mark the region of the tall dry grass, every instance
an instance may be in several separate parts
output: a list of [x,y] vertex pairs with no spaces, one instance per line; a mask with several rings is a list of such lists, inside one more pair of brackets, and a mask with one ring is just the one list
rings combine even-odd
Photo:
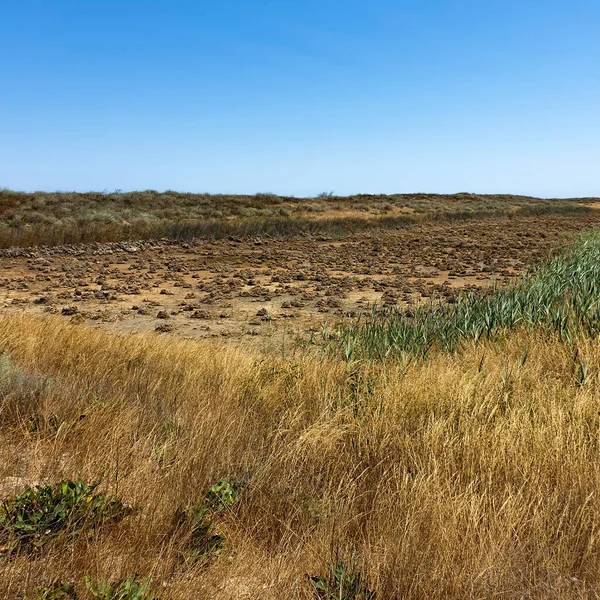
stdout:
[[[134,514],[92,537],[48,546],[38,555],[0,556],[0,598],[20,598],[37,586],[61,579],[80,583],[85,575],[114,579],[134,574],[150,578],[165,599],[313,598],[307,575],[323,575],[342,558],[353,564],[379,599],[596,598],[600,589],[600,469],[600,423],[599,398],[600,346],[590,339],[577,339],[574,346],[535,332],[514,331],[507,337],[466,347],[454,355],[439,354],[403,365],[354,365],[301,353],[286,359],[201,343],[154,336],[121,336],[51,320],[17,317],[0,320],[0,347],[5,353],[0,380],[0,496],[15,493],[32,481],[49,482],[81,474],[134,506]],[[213,559],[194,564],[183,559],[184,538],[172,524],[177,508],[197,499],[202,489],[222,478],[242,482],[239,503],[217,519],[216,531],[226,539],[224,551]]]

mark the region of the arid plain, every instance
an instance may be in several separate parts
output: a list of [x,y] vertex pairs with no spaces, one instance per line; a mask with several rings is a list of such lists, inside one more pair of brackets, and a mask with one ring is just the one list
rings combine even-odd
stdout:
[[233,197],[147,192],[124,194],[24,194],[1,191],[0,240],[0,598],[12,600],[232,600],[568,599],[597,598],[600,594],[600,418],[597,405],[600,394],[600,211],[597,199],[545,200],[515,196],[427,195],[285,198],[267,194]]

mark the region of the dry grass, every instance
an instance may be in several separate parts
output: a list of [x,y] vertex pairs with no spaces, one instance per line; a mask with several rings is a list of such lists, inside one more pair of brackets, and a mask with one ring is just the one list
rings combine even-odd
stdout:
[[430,194],[356,195],[344,197],[329,195],[312,198],[298,198],[265,193],[250,195],[218,195],[147,191],[103,193],[36,192],[28,193],[0,189],[0,247],[52,245],[148,239],[167,237],[172,239],[217,238],[230,236],[275,235],[287,236],[314,233],[332,234],[353,232],[376,227],[391,227],[429,218],[460,219],[511,214],[522,209],[527,214],[559,213],[574,216],[587,210],[586,204],[598,199],[589,198],[556,200],[509,195],[483,195],[463,193],[450,195]]
[[[86,574],[113,579],[136,574],[150,578],[167,599],[312,598],[308,575],[326,575],[328,565],[350,558],[380,599],[409,598],[595,598],[600,590],[600,500],[598,496],[600,448],[599,384],[600,348],[596,342],[579,338],[575,347],[535,332],[513,331],[509,337],[465,348],[455,355],[437,355],[405,365],[347,364],[302,353],[286,358],[156,336],[121,336],[48,320],[19,317],[0,320],[0,346],[11,358],[4,360],[0,385],[0,496],[16,492],[32,481],[50,482],[80,474],[87,480],[103,479],[103,488],[132,504],[136,512],[104,531],[76,542],[50,545],[40,555],[0,556],[0,598],[17,598],[57,579],[81,582]],[[227,540],[220,556],[193,564],[183,559],[185,536],[172,525],[177,508],[197,499],[203,489],[222,478],[243,482],[238,503],[216,519],[216,531]],[[586,364],[585,378],[577,369]]]

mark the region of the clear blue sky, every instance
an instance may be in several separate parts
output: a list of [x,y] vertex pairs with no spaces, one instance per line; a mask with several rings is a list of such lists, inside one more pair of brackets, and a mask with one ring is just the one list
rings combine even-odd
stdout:
[[600,195],[600,0],[195,0],[0,0],[0,187],[27,190],[173,189],[202,192],[268,192],[305,195],[333,189],[338,194],[387,192],[503,192],[550,196]]

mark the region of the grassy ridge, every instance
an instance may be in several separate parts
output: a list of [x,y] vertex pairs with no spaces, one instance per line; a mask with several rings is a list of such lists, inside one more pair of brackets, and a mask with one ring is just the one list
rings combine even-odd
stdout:
[[580,333],[596,338],[600,332],[600,232],[595,232],[585,236],[564,254],[549,263],[539,267],[516,284],[484,295],[469,293],[460,295],[455,304],[443,304],[420,307],[408,312],[394,310],[384,311],[375,310],[367,316],[341,326],[333,347],[343,352],[347,360],[362,358],[382,360],[407,354],[424,356],[433,348],[453,352],[462,341],[494,337],[500,332],[517,327],[543,327],[570,341]]
[[0,189],[0,247],[52,245],[159,238],[186,239],[193,237],[216,238],[229,236],[266,235],[296,235],[310,233],[346,233],[374,227],[393,227],[395,221],[411,222],[425,218],[462,219],[513,214],[562,214],[566,216],[579,216],[592,209],[585,205],[595,199],[545,200],[521,196],[464,194],[444,195],[429,194],[359,195],[344,197],[324,195],[314,198],[297,198],[272,194],[238,195],[185,194],[172,191],[161,193],[150,190],[141,192],[90,193],[43,192],[27,193]]

